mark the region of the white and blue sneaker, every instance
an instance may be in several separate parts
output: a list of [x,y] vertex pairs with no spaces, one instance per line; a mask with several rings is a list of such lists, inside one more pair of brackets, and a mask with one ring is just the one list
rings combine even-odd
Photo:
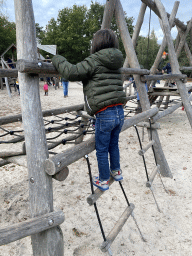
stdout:
[[97,187],[102,191],[105,191],[109,189],[109,180],[100,180],[99,177],[95,176],[93,178],[93,185]]
[[115,181],[119,181],[123,180],[122,172],[121,168],[120,170],[111,170],[110,173],[113,178]]

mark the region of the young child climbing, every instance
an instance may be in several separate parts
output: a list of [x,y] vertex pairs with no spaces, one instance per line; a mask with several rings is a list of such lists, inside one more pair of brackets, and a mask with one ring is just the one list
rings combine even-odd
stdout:
[[44,96],[46,96],[47,95],[48,97],[48,85],[46,80],[44,83],[44,87],[43,88],[45,93]]
[[119,139],[119,135],[124,122],[124,113],[123,106],[126,102],[126,96],[123,90],[123,84],[121,74],[119,68],[121,68],[123,64],[123,56],[121,52],[118,48],[118,40],[114,32],[109,29],[103,29],[96,32],[92,40],[91,55],[78,64],[74,65],[68,62],[64,57],[57,55],[53,57],[52,62],[61,75],[67,80],[72,81],[83,81],[83,88],[86,110],[91,115],[95,115],[96,119],[95,128],[95,144],[99,173],[99,177],[93,177],[93,185],[104,191],[109,189],[109,182],[110,174],[117,182],[123,179],[120,167],[120,156],[118,143]]

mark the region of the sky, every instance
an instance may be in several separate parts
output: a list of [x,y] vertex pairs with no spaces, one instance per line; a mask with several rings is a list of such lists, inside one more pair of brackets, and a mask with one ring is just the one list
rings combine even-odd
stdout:
[[[57,19],[58,14],[59,10],[60,10],[66,7],[72,7],[74,4],[79,5],[85,5],[89,8],[91,0],[67,0],[63,1],[51,0],[32,0],[33,5],[33,9],[36,23],[45,28],[51,18]],[[128,17],[133,17],[134,21],[133,25],[135,25],[139,14],[140,8],[142,1],[140,0],[121,0],[121,2],[123,9],[127,14]],[[176,16],[180,21],[184,22],[184,24],[192,18],[192,5],[191,0],[181,0],[180,3],[177,15]],[[150,27],[151,32],[153,28],[160,44],[163,38],[163,33],[160,27],[158,18],[152,11]],[[15,21],[14,6],[14,0],[4,0],[4,5],[2,11],[9,19],[9,21]],[[144,36],[148,36],[149,28],[149,14],[150,12],[148,7],[145,16],[144,22],[141,29],[140,35]],[[175,0],[161,0],[161,1],[165,8],[168,13],[171,13]],[[172,30],[172,37],[175,38],[177,34],[177,30],[175,26]],[[101,4],[105,4],[107,2],[104,0],[98,0],[97,2]]]

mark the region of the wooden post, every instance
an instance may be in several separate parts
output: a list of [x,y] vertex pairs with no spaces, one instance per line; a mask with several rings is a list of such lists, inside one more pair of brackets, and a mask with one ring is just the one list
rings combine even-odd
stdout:
[[[163,54],[163,52],[167,44],[166,38],[165,35],[163,39],[157,55],[153,65],[151,68],[151,74],[155,74],[156,70],[157,69]],[[181,2],[177,1],[174,4],[174,5],[169,21],[170,27],[172,27],[174,20],[175,17],[178,10],[179,4]]]
[[[39,77],[36,75],[32,76],[24,73],[19,72],[20,92],[21,99],[22,117],[25,136],[29,182],[29,194],[30,214],[32,218],[46,214],[53,211],[53,201],[52,178],[44,172],[43,165],[44,161],[48,158],[48,152],[46,140],[40,99],[39,86]],[[17,59],[25,59],[33,62],[37,61],[37,52],[35,23],[32,4],[32,0],[14,0],[15,8],[16,27],[17,47]],[[36,256],[61,256],[64,254],[63,235],[59,226],[58,226],[31,236],[32,241],[33,255]]]
[[[119,0],[117,0],[115,14],[117,23],[127,56],[129,58],[130,62],[130,64],[129,62],[131,68],[140,68],[140,67],[130,36],[128,31],[127,26],[124,15],[123,9]],[[155,142],[154,150],[155,150],[157,162],[161,167],[161,174],[164,176],[168,177],[172,177],[172,175],[165,157],[162,149],[158,134],[156,130],[152,130],[152,137]],[[140,81],[140,76],[138,75],[134,75],[134,77],[139,95],[142,108],[143,112],[150,109],[150,104],[146,90],[145,85],[145,84]]]
[[109,0],[111,1],[106,1],[104,12],[104,16],[103,17],[101,29],[110,28],[111,24],[111,21],[114,13],[116,2],[116,0]]
[[[170,60],[172,69],[172,73],[176,74],[180,74],[179,65],[175,51],[174,47],[170,30],[169,21],[168,23],[167,15],[165,9],[160,0],[154,0],[156,4],[161,15],[161,16],[163,27],[164,32],[167,39],[169,55]],[[188,92],[185,84],[178,79],[175,80],[175,81],[177,85],[180,95],[184,105],[187,116],[191,126],[192,128],[192,110],[191,105],[188,99]]]
[[[141,27],[143,23],[144,17],[146,10],[146,6],[147,8],[146,4],[142,3],[140,9],[139,15],[138,16],[137,23],[136,23],[132,38],[132,40],[134,48],[135,48],[136,44],[139,34],[139,33],[141,29]],[[129,66],[127,55],[123,66],[124,68],[128,67],[128,64]]]

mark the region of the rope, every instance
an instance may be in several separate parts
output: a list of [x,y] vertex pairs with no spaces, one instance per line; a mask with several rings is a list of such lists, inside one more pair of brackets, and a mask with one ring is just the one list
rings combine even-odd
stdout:
[[[105,235],[101,221],[97,207],[96,203],[94,203],[94,206],[96,214],[100,228],[104,241],[105,242],[106,242],[106,238]],[[85,158],[87,162],[89,174],[91,188],[92,194],[94,194],[94,190],[93,186],[92,177],[91,169],[88,155],[85,155]]]

